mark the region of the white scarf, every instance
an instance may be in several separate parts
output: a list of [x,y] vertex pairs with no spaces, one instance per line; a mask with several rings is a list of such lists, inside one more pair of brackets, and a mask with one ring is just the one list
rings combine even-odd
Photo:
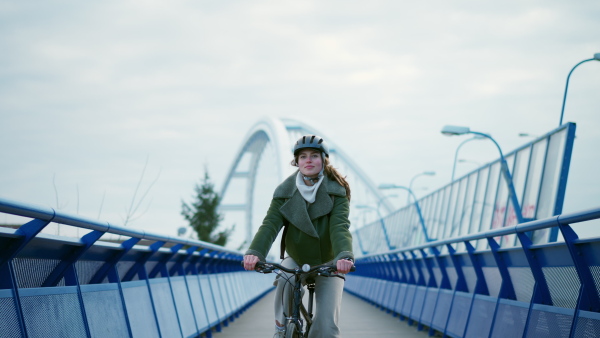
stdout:
[[316,196],[317,191],[319,187],[323,181],[323,173],[321,172],[318,177],[320,179],[314,185],[310,186],[306,185],[304,181],[302,173],[299,170],[296,179],[296,185],[298,189],[303,198],[309,203],[314,203]]

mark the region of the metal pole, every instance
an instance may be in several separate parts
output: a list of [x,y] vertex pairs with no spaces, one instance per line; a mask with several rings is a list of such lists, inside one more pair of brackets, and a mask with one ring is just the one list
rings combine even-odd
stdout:
[[458,152],[461,147],[466,143],[480,138],[476,136],[475,137],[468,139],[467,139],[460,143],[455,152],[454,160],[453,165],[451,180],[451,182],[453,182],[455,177],[455,172],[457,161]]
[[600,53],[596,53],[593,58],[584,60],[575,65],[568,74],[565,87],[561,112],[559,123],[559,128],[562,124],[563,118],[565,105],[566,103],[567,92],[568,90],[569,82],[571,75],[576,68],[580,65],[586,62],[591,61],[597,60],[600,61]]
[[483,133],[471,131],[469,133],[482,136],[487,138],[491,140],[496,146],[500,154],[501,160],[501,164],[502,172],[504,176],[508,186],[510,198],[512,204],[519,224],[524,222],[524,221],[519,203],[514,186],[512,177],[506,161],[502,151],[499,145],[490,135]]

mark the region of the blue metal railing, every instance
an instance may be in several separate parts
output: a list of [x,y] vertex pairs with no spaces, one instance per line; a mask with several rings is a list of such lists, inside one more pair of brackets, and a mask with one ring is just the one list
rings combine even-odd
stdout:
[[[250,274],[243,272],[239,263],[242,258],[242,253],[204,242],[159,235],[90,220],[57,212],[50,208],[44,208],[0,199],[0,212],[32,219],[16,229],[0,228],[0,337],[126,337],[180,337],[211,336],[212,329],[218,331],[272,288],[272,279],[260,274]],[[68,238],[42,234],[42,230],[52,222],[91,230],[80,238]],[[106,234],[124,235],[124,241],[108,242],[99,239]]]
[[[348,276],[346,286],[349,291],[407,320],[418,324],[419,329],[429,328],[430,332],[438,331],[452,337],[596,337],[600,331],[600,238],[580,240],[570,224],[600,219],[600,208],[528,222],[514,226],[433,242],[379,254],[367,255],[357,260],[357,272]],[[561,232],[564,241],[546,244],[533,244],[530,238],[533,232],[553,228]],[[518,237],[519,247],[501,248],[499,242],[503,237],[512,235]],[[486,242],[488,249],[477,249],[480,241]]]

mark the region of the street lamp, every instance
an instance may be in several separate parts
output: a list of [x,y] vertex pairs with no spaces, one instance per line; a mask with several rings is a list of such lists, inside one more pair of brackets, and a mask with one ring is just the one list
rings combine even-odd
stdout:
[[380,220],[380,222],[385,238],[387,245],[390,251],[391,250],[396,248],[392,246],[390,242],[386,227],[385,228],[385,223],[381,214],[378,208],[367,205],[357,205],[356,208],[359,209],[368,209],[375,210]]
[[502,151],[498,143],[488,134],[472,131],[468,127],[445,125],[441,131],[443,135],[449,136],[469,134],[479,135],[483,137],[487,138],[493,142],[496,146],[500,154],[502,172],[504,176],[508,186],[510,198],[519,224],[524,222],[521,210],[515,190],[511,174],[507,163],[505,159]]
[[485,137],[478,135],[474,135],[474,137],[469,139],[467,139],[460,143],[455,152],[454,160],[453,165],[451,180],[452,182],[454,181],[456,165],[457,161],[458,152],[459,150],[465,143],[475,140],[483,139]]
[[559,128],[562,124],[563,118],[568,88],[570,77],[574,70],[580,65],[586,62],[597,60],[595,61],[600,61],[600,53],[596,53],[593,58],[584,60],[575,65],[568,74],[565,87],[561,112],[559,124]]
[[425,238],[426,241],[429,242],[432,240],[428,237],[427,230],[418,201],[416,197],[410,188],[403,186],[392,184],[380,184],[378,188],[383,190],[384,189],[402,189],[408,191],[409,195],[413,197],[415,205],[415,207],[417,211],[419,219]]
[[[412,192],[413,184],[416,178],[420,177],[421,176],[434,176],[436,172],[432,171],[425,171],[423,172],[418,174],[413,177],[410,181],[408,189]],[[407,198],[407,202],[408,204],[410,200],[410,196],[408,196]]]

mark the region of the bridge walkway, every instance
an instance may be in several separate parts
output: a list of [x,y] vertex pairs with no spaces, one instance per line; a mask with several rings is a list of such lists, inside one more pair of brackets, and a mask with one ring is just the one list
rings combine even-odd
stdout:
[[[416,326],[410,326],[407,321],[403,321],[355,296],[345,291],[343,298],[340,325],[343,338],[362,338],[371,336],[381,338],[420,338],[429,337],[427,331],[418,331]],[[238,318],[220,331],[213,333],[213,338],[257,338],[262,337],[269,338],[273,336],[274,329],[272,316],[274,291],[272,291],[251,307]]]

